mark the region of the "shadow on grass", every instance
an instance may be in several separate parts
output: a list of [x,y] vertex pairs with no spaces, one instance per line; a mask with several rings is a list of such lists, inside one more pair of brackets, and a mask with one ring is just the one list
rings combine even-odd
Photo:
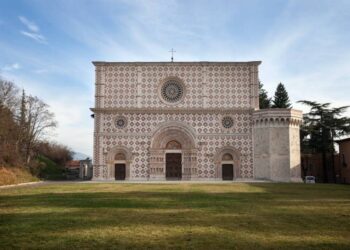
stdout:
[[121,187],[117,191],[101,192],[92,189],[82,193],[75,193],[73,184],[71,192],[59,193],[52,193],[48,190],[43,190],[39,193],[22,195],[13,193],[0,196],[0,244],[6,248],[153,248],[199,248],[204,249],[247,248],[251,249],[274,248],[345,249],[349,243],[348,233],[350,229],[350,199],[346,189],[302,186],[249,184],[264,191],[262,192],[222,192],[208,193],[208,187],[195,186],[192,190],[184,191],[160,190],[126,191]]

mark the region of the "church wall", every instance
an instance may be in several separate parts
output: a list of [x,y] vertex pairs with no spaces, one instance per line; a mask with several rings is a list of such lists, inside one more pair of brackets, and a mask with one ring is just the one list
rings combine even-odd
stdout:
[[[253,166],[252,123],[252,111],[258,108],[258,68],[259,62],[235,63],[212,63],[208,62],[192,63],[112,63],[96,62],[96,87],[95,106],[93,110],[95,115],[94,156],[94,179],[98,180],[113,179],[113,171],[107,160],[108,151],[117,146],[125,146],[132,152],[132,159],[130,163],[130,179],[147,180],[150,175],[150,145],[154,131],[165,122],[178,121],[194,131],[196,140],[197,177],[201,179],[212,179],[217,178],[217,164],[213,159],[221,147],[230,146],[236,149],[240,156],[239,163],[239,178],[254,178]],[[184,92],[183,99],[176,104],[166,103],[162,98],[159,90],[161,85],[170,77],[176,77],[184,84]],[[227,129],[222,126],[222,119],[225,115],[232,117],[234,124],[232,128]],[[119,129],[115,124],[116,119],[121,117],[127,125]]]
[[[101,86],[100,90],[103,108],[133,108],[137,107],[146,108],[162,108],[166,107],[187,108],[241,108],[245,109],[258,108],[258,104],[256,100],[258,96],[257,65],[253,63],[114,63],[106,64],[100,63],[97,67],[100,73],[97,77]],[[168,77],[177,77],[182,80],[185,86],[185,96],[184,100],[174,106],[164,103],[159,96],[159,85]],[[99,91],[96,92],[98,96]]]
[[[130,176],[133,179],[147,179],[149,176],[149,164],[150,148],[153,132],[162,124],[169,121],[178,121],[193,129],[196,134],[197,164],[198,174],[198,178],[211,179],[216,178],[214,157],[218,150],[225,146],[232,146],[238,150],[241,154],[241,161],[240,172],[241,178],[253,178],[252,157],[251,122],[250,117],[250,113],[228,114],[236,120],[233,128],[229,129],[221,127],[221,119],[224,114],[191,114],[147,113],[143,114],[137,113],[120,113],[116,114],[103,114],[102,119],[100,137],[101,142],[100,147],[102,151],[101,165],[105,165],[107,154],[114,146],[123,146],[127,147],[133,152],[134,156]],[[121,116],[127,120],[128,124],[125,128],[119,129],[115,128],[113,124],[114,120]]]

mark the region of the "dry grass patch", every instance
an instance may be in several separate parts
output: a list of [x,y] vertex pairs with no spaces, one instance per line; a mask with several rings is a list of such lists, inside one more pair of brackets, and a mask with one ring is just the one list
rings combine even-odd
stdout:
[[7,185],[29,182],[38,181],[38,178],[34,177],[29,171],[29,170],[19,167],[0,167],[0,186]]

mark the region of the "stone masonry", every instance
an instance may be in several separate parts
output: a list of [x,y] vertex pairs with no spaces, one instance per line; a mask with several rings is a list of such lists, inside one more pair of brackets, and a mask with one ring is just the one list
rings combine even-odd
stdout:
[[261,61],[251,62],[93,62],[96,69],[95,107],[91,109],[94,113],[95,124],[94,135],[93,180],[116,180],[118,166],[123,165],[122,178],[126,180],[165,180],[169,170],[167,154],[181,154],[181,162],[177,163],[180,168],[180,180],[221,180],[227,175],[235,180],[244,179],[265,179],[277,181],[300,181],[300,160],[299,127],[302,115],[300,111],[279,109],[259,110],[259,103],[258,67]]

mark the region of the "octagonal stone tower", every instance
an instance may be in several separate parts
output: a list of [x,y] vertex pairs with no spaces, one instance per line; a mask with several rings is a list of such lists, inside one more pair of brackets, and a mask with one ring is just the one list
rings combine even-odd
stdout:
[[298,110],[286,109],[268,109],[256,111],[253,114],[254,128],[253,126],[254,149],[254,171],[256,179],[262,179],[285,182],[293,181],[297,182],[301,181],[300,154],[300,136],[299,127],[302,121],[302,112]]

